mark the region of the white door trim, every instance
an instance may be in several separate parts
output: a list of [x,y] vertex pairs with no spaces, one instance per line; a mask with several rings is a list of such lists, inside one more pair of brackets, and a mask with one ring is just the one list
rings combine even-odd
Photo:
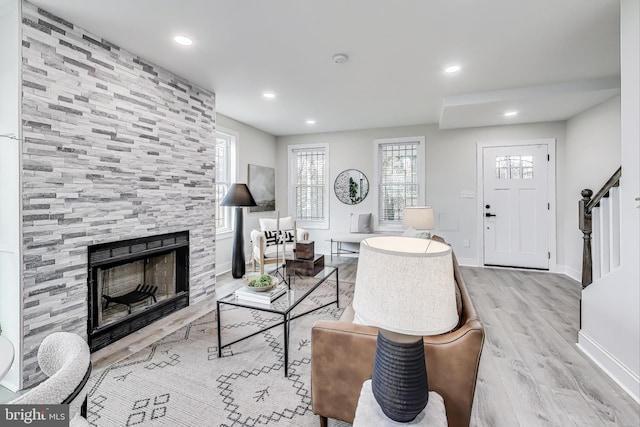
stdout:
[[545,138],[541,139],[516,141],[504,141],[478,142],[476,148],[477,172],[477,221],[477,241],[479,242],[478,255],[478,260],[479,266],[484,266],[484,247],[483,228],[484,220],[483,216],[484,212],[484,205],[483,150],[486,147],[496,147],[536,145],[547,145],[550,157],[548,171],[548,194],[550,202],[549,217],[549,249],[550,253],[549,266],[549,272],[558,272],[557,259],[557,249],[556,242],[557,238],[556,223],[556,208],[557,204],[556,197],[556,138]]

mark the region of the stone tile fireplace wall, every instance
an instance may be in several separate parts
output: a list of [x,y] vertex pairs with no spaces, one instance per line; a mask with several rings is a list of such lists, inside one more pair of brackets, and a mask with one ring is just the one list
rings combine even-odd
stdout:
[[87,249],[89,245],[187,230],[190,237],[190,302],[194,303],[213,293],[215,285],[214,172],[215,95],[131,53],[24,1],[22,23],[22,131],[23,262],[24,386],[29,386],[39,379],[36,356],[38,347],[45,336],[55,331],[69,331],[87,337]]

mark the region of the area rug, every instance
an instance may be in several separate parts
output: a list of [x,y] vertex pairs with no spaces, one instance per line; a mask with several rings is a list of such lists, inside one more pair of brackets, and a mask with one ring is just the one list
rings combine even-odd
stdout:
[[[90,382],[87,419],[91,425],[105,427],[141,425],[146,426],[311,426],[319,425],[318,417],[312,413],[311,402],[310,359],[311,327],[318,319],[338,319],[344,307],[350,303],[353,295],[353,283],[340,281],[340,309],[333,304],[291,321],[289,356],[289,377],[284,377],[284,338],[282,325],[223,349],[223,358],[218,358],[216,311],[209,313],[123,361],[93,372]],[[282,316],[251,309],[223,306],[221,312],[222,342],[227,343],[280,321]],[[300,313],[335,298],[335,282],[327,282],[314,291],[293,313]],[[304,292],[309,286],[308,281],[298,279],[294,292]],[[348,425],[331,421],[333,425]]]

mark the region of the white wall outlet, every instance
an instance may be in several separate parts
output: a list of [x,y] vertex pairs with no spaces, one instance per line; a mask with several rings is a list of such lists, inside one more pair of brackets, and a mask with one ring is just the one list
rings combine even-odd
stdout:
[[464,243],[464,247],[470,247],[470,241],[469,239],[465,239],[463,243]]
[[461,190],[460,195],[461,198],[475,198],[475,192],[470,190]]

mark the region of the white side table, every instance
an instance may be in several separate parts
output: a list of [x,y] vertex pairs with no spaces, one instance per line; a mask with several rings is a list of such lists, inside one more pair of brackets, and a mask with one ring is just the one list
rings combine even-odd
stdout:
[[363,384],[357,406],[355,417],[353,423],[353,427],[369,427],[374,426],[378,427],[416,426],[448,426],[443,398],[437,392],[429,392],[429,397],[427,406],[413,421],[406,423],[399,423],[390,419],[383,413],[372,392],[371,380],[367,380]]
[[0,335],[0,380],[4,377],[10,368],[12,364],[14,356],[14,349],[12,343],[6,338]]

